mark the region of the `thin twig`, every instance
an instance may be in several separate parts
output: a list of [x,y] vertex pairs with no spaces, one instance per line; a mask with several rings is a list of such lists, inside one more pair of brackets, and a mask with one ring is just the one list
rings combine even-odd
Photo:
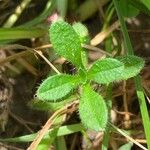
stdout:
[[[3,47],[4,50],[21,49],[26,49],[26,51],[23,51],[16,54],[14,54],[5,58],[6,59],[0,60],[0,65],[1,65],[8,62],[18,58],[28,55],[30,53],[36,52],[37,53],[53,68],[56,73],[60,74],[60,73],[49,61],[42,53],[41,50],[52,47],[52,45],[50,44],[35,48],[35,49],[27,47],[28,46],[17,45],[19,44],[15,44],[11,45],[4,45],[2,46],[1,44],[0,49],[1,47],[0,51]],[[36,74],[37,70],[36,71],[34,67],[34,70],[32,66],[29,67],[31,68],[28,68],[30,72],[31,72],[35,75],[38,75]],[[23,60],[18,60],[21,61],[23,64],[24,66],[28,66],[30,65],[25,62],[22,62],[22,61]],[[39,53],[37,52],[40,51]]]
[[119,21],[117,21],[113,23],[108,29],[97,34],[91,41],[91,45],[95,46],[102,42],[109,34],[119,27]]
[[52,44],[46,44],[48,45],[43,45],[39,47],[34,48],[37,50],[39,50],[49,48],[53,47],[52,46]]
[[25,149],[18,148],[11,145],[8,145],[1,143],[0,144],[1,149],[4,149],[1,147],[3,147],[13,150],[23,150]]
[[14,113],[10,112],[9,111],[10,116],[16,120],[21,124],[24,126],[32,133],[34,132],[25,122],[23,119],[15,115]]
[[112,57],[112,54],[109,53],[97,47],[95,47],[91,45],[82,44],[82,47],[90,50],[96,51],[100,51],[101,53]]
[[[39,74],[37,74],[38,70],[36,68],[24,59],[20,57],[20,58],[17,59],[16,61],[17,61],[23,66],[32,74],[36,76]],[[15,53],[11,50],[7,51],[13,56]]]
[[128,107],[127,101],[127,97],[126,84],[127,84],[126,81],[123,81],[123,105],[125,112],[124,118],[125,120],[125,128],[130,128],[131,122],[130,121],[130,117]]
[[[129,141],[125,138],[122,138],[118,137],[120,138],[112,137],[114,139],[118,141],[128,142],[126,141]],[[135,141],[138,141],[136,142],[146,144],[147,143],[146,139],[135,139]]]
[[143,149],[144,150],[149,150],[146,148],[135,140],[128,135],[120,129],[113,125],[112,123],[108,122],[112,127],[122,135],[132,142],[136,145]]
[[34,49],[38,50],[44,50],[44,49],[52,47],[52,45],[50,44],[39,47],[34,48],[35,49],[26,46],[21,45],[17,44],[11,44],[9,45],[0,45],[0,50],[9,50],[20,49],[24,50],[25,48],[25,51],[22,51],[7,57],[4,59],[0,60],[0,65],[1,65],[8,62],[21,57],[28,55],[29,53],[33,53],[34,51]]
[[46,123],[39,132],[35,139],[34,140],[28,148],[27,150],[36,150],[37,147],[40,142],[48,130],[53,124],[58,117],[66,113],[72,112],[76,110],[79,103],[78,99],[77,101],[75,101],[72,103],[62,108],[57,111],[48,119]]
[[43,58],[47,63],[57,74],[61,74],[53,64],[43,55],[41,51],[34,50],[37,54]]

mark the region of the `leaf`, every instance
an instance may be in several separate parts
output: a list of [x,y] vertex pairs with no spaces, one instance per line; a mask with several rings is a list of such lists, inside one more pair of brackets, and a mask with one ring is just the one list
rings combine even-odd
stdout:
[[50,39],[54,49],[58,54],[64,57],[78,67],[82,66],[81,53],[82,48],[81,45],[80,39],[78,35],[75,31],[72,26],[67,23],[63,21],[59,21],[52,23],[52,24],[49,31]]
[[150,15],[150,9],[147,8],[143,3],[138,0],[129,0],[130,5],[131,4],[142,12],[146,14],[146,15]]
[[139,72],[140,74],[140,72],[144,66],[144,60],[141,58],[136,56],[130,55],[126,56],[120,56],[116,58],[123,63],[124,63],[124,69],[120,76],[120,80],[126,80],[126,79],[136,76]]
[[119,77],[120,79],[120,76],[124,68],[124,64],[121,62],[115,59],[111,58],[107,58],[105,59],[99,60],[95,62],[91,68],[89,70],[88,74],[88,78],[89,80],[93,80],[99,83],[106,84],[110,83],[111,82],[116,81]]
[[88,78],[89,80],[93,80],[99,83],[106,84],[107,84],[114,81],[126,80],[127,79],[135,76],[140,72],[144,65],[144,60],[136,56],[130,55],[128,56],[123,56],[117,57],[117,59],[108,58],[101,60],[99,60],[93,64],[93,65],[89,70],[88,74]]
[[65,137],[61,136],[62,137],[57,137],[55,140],[55,149],[58,150],[67,150],[67,145],[66,144]]
[[78,22],[74,24],[72,25],[74,26],[72,26],[77,34],[79,35],[81,43],[85,43],[89,42],[89,35],[88,30],[82,23]]
[[72,90],[78,86],[78,83],[80,79],[78,76],[64,75],[56,75],[54,76],[48,77],[47,79],[43,81],[41,85],[39,87],[37,91],[37,97],[42,100],[52,101],[56,101],[58,99],[62,98],[71,92],[71,90]]
[[35,28],[0,28],[0,42],[6,40],[15,40],[24,39],[28,39],[35,38],[43,36],[47,33],[47,30],[38,28],[33,27]]
[[79,107],[79,113],[81,120],[81,121],[87,128],[92,129],[97,131],[101,131],[105,130],[107,122],[108,117],[108,113],[107,108],[105,102],[102,97],[97,93],[93,91],[89,85],[86,85],[83,89],[83,93],[82,93],[80,102]]
[[[43,138],[43,140],[47,140],[45,141],[49,140],[49,137],[54,137],[52,136],[56,133],[54,132],[57,132],[57,136],[63,136],[71,134],[84,130],[84,127],[80,124],[71,124],[73,125],[68,125],[62,126],[58,128],[55,128],[55,127],[51,129],[48,130],[46,134]],[[0,141],[3,142],[16,142],[14,143],[19,142],[30,142],[34,140],[38,133],[35,133],[27,135],[11,138],[0,138]]]
[[140,11],[135,7],[129,3],[129,0],[120,0],[119,3],[120,8],[121,12],[124,17],[134,17],[138,15]]
[[147,7],[150,11],[150,1],[148,0],[139,0]]
[[49,149],[49,148],[51,144],[48,143],[50,143],[49,140],[50,139],[46,140],[42,140],[38,146],[37,146],[36,150],[44,150]]
[[133,145],[133,144],[134,143],[131,142],[127,143],[121,146],[118,150],[131,150]]
[[[82,44],[86,44],[90,42],[90,40],[88,30],[82,23],[78,22],[76,23],[74,23],[72,27],[73,27],[75,31],[78,35],[80,39],[80,41]],[[82,64],[83,64],[86,69],[88,61],[87,58],[87,54],[86,50],[82,50],[81,53]]]

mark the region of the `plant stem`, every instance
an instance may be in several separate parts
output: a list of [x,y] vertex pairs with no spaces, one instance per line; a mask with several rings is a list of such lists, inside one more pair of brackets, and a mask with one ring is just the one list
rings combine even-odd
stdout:
[[64,20],[67,12],[68,4],[68,0],[57,0],[57,9],[60,15]]
[[[141,83],[141,80],[139,75],[134,78],[135,80],[136,91],[140,106],[141,113],[144,127],[146,139],[147,139],[147,145],[149,150],[150,150],[150,121],[149,121],[150,119],[148,114],[147,105],[146,107],[146,102],[143,90]],[[123,16],[122,16],[120,8],[118,4],[118,0],[113,0],[115,8],[116,8],[117,14],[120,21],[120,24],[124,39],[126,51],[127,51],[127,55],[134,55],[134,54],[131,42],[128,34],[127,29]]]
[[109,25],[110,22],[114,13],[114,9],[115,10],[113,6],[113,5],[112,1],[109,6],[105,15],[105,20],[104,24],[102,28],[102,31],[105,31]]

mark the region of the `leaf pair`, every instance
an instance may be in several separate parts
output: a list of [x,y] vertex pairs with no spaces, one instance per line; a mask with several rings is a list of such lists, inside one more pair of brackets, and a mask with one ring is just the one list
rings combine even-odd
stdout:
[[[140,58],[135,56],[127,56],[125,57],[118,57],[117,59],[109,58],[104,59],[96,61],[84,76],[86,77],[89,82],[92,80],[100,84],[108,84],[112,82],[117,81],[124,80],[132,77],[138,74],[141,69],[142,69],[144,65],[144,61]],[[70,75],[63,74],[59,75],[51,76],[44,80],[43,82],[40,86],[37,91],[37,95],[39,99],[50,101],[55,101],[62,98],[68,94],[76,88],[82,83],[84,83],[84,78],[79,75]]]

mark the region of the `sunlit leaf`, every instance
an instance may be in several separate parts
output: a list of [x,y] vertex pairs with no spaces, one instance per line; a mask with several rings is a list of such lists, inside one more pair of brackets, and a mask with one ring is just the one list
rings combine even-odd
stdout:
[[63,21],[59,21],[52,23],[52,24],[49,31],[50,36],[50,40],[52,44],[55,51],[60,55],[64,57],[69,61],[71,62],[78,67],[82,65],[81,55],[81,51],[82,49],[80,40],[79,36],[76,32],[71,25]]
[[131,150],[133,145],[133,144],[134,143],[131,142],[127,143],[121,146],[118,150]]
[[[76,132],[78,132],[84,130],[84,126],[83,128],[82,124],[74,124],[72,125],[68,125],[62,126],[58,128],[53,128],[47,131],[46,135],[43,138],[43,140],[47,140],[46,141],[56,133],[54,132],[57,132],[57,136],[62,136],[72,134]],[[14,143],[19,142],[30,142],[34,140],[38,133],[35,133],[27,135],[11,138],[0,138],[0,141],[3,142],[16,142]]]
[[104,59],[96,61],[90,69],[88,73],[88,78],[89,80],[93,80],[99,83],[101,83],[106,84],[117,80],[120,76],[124,68],[124,64],[121,62],[115,59],[111,58],[108,58]]
[[39,87],[37,91],[37,96],[40,100],[55,101],[58,99],[62,98],[71,92],[74,88],[78,86],[79,78],[78,76],[74,76],[62,74],[63,75],[57,75],[49,77],[45,80],[42,83]]
[[140,74],[140,72],[144,66],[144,60],[141,58],[136,56],[130,55],[126,56],[120,56],[116,58],[124,64],[124,69],[122,73],[120,75],[120,79],[122,80],[126,80],[126,79],[136,76],[139,72]]
[[81,43],[85,43],[89,42],[89,35],[88,30],[82,23],[78,22],[74,24],[73,23],[73,27],[77,34],[79,35]]
[[99,94],[92,90],[90,86],[88,85],[87,85],[83,88],[83,92],[81,96],[79,107],[79,112],[81,120],[81,121],[87,128],[92,129],[97,131],[101,131],[105,130],[105,129],[107,122],[108,117],[108,113],[105,101],[104,100]]
[[150,11],[150,1],[148,0],[139,0],[147,7]]

